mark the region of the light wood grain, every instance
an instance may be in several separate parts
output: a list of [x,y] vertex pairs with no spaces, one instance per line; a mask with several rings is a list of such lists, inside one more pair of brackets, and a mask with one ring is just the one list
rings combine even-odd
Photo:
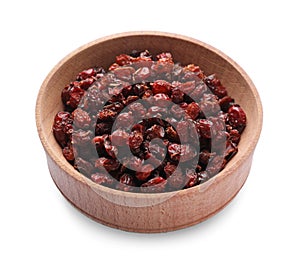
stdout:
[[[36,122],[39,135],[47,156],[48,164],[51,175],[55,183],[63,195],[77,208],[89,217],[106,225],[128,231],[143,232],[163,232],[183,228],[200,222],[215,214],[234,198],[246,180],[252,163],[252,157],[262,128],[262,108],[259,96],[255,87],[245,72],[231,59],[215,48],[194,39],[174,34],[155,32],[130,32],[102,38],[83,46],[67,56],[53,68],[42,85],[37,99],[36,110]],[[148,194],[127,193],[107,188],[93,183],[75,170],[63,157],[60,147],[56,142],[51,131],[54,115],[63,108],[60,97],[62,88],[73,79],[80,70],[97,65],[107,67],[113,62],[116,55],[130,52],[134,49],[138,50],[149,49],[153,54],[165,51],[171,51],[175,60],[184,64],[193,63],[198,64],[207,74],[216,73],[227,88],[229,92],[244,109],[247,115],[248,123],[239,145],[239,152],[229,163],[223,171],[207,182],[201,185],[174,193]]]

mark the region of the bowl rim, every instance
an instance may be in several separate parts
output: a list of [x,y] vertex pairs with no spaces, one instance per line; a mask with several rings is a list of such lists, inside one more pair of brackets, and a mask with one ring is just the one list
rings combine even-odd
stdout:
[[[244,70],[235,61],[218,49],[200,40],[180,34],[156,31],[129,31],[101,37],[93,41],[87,43],[72,51],[58,62],[47,75],[42,84],[38,93],[36,102],[35,115],[36,125],[39,137],[46,153],[62,169],[71,176],[78,181],[103,192],[109,194],[127,197],[151,199],[159,196],[163,197],[167,195],[173,196],[175,194],[180,194],[180,196],[191,193],[195,191],[202,191],[214,183],[219,183],[223,178],[231,173],[249,157],[256,147],[262,129],[263,117],[263,112],[261,100],[258,92],[253,82]],[[178,39],[198,45],[199,45],[216,54],[228,62],[233,68],[237,70],[249,86],[254,96],[257,108],[258,119],[257,119],[255,128],[251,129],[252,133],[251,138],[244,150],[237,153],[232,164],[228,165],[220,172],[204,183],[187,189],[169,192],[157,193],[147,193],[127,192],[111,188],[101,185],[95,183],[85,176],[74,169],[72,165],[65,161],[61,160],[48,141],[46,134],[43,128],[41,110],[43,96],[45,95],[47,86],[52,77],[62,65],[63,65],[74,56],[86,49],[103,42],[110,41],[114,39],[139,36],[153,36],[166,37],[172,39]]]

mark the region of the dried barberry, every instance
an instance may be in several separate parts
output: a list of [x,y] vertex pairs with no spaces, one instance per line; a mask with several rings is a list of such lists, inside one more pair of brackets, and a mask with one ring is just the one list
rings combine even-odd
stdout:
[[[149,51],[133,51],[130,55],[124,54],[118,55],[115,61],[109,68],[107,75],[102,67],[95,67],[84,70],[77,75],[76,79],[63,88],[61,97],[66,111],[60,112],[54,117],[53,134],[62,148],[62,155],[79,171],[96,183],[128,192],[154,193],[178,190],[192,187],[205,182],[222,170],[227,163],[238,151],[237,147],[246,124],[246,115],[243,109],[228,95],[225,87],[215,74],[206,76],[198,65],[190,64],[182,67],[179,62],[174,64],[171,53],[167,52],[158,54],[155,61]],[[132,154],[128,156],[128,145]]]
[[246,115],[242,108],[239,105],[235,104],[230,107],[228,111],[228,119],[229,123],[232,127],[236,129],[241,133],[244,129],[246,126]]
[[93,173],[91,176],[91,180],[96,183],[99,184],[111,187],[115,184],[115,179],[113,178],[108,174],[101,173],[97,172],[98,173]]
[[72,123],[73,125],[73,120],[71,114],[68,112],[61,111],[56,114],[56,115],[54,119],[53,127],[52,128],[54,136],[57,141],[61,146],[62,147],[64,147],[70,142],[71,136],[73,132],[73,128]]
[[156,177],[151,179],[147,182],[142,184],[141,187],[141,191],[145,193],[159,193],[164,191],[166,185],[166,181],[164,178],[160,177]]

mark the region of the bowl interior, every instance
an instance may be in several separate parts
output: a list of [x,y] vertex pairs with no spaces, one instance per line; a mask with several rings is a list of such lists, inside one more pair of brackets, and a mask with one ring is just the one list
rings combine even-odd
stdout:
[[247,115],[247,126],[242,136],[239,146],[239,153],[229,163],[226,168],[233,166],[243,158],[244,154],[252,152],[256,144],[261,128],[261,104],[256,90],[251,81],[241,68],[233,61],[222,53],[206,44],[190,38],[172,34],[136,32],[136,33],[121,34],[99,39],[80,48],[63,59],[49,74],[42,86],[37,103],[37,124],[42,142],[48,154],[61,162],[65,162],[66,168],[71,172],[75,173],[72,166],[66,161],[62,155],[61,149],[54,138],[52,132],[52,125],[55,114],[64,108],[61,101],[61,92],[65,85],[75,78],[78,73],[82,70],[94,66],[102,66],[106,69],[114,60],[116,55],[123,53],[130,53],[133,49],[140,50],[148,49],[153,54],[169,51],[173,54],[174,60],[185,64],[192,63],[197,64],[203,69],[206,74],[216,73],[222,82],[227,88],[229,93],[243,108]]

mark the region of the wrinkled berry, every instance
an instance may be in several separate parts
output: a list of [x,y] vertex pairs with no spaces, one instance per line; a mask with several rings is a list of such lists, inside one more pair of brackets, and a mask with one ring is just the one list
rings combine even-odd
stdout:
[[152,171],[153,171],[153,166],[151,164],[147,164],[143,166],[142,166],[139,171],[136,172],[136,178],[141,181],[145,181],[150,176]]
[[111,187],[115,182],[115,180],[113,178],[106,174],[97,172],[97,173],[92,174],[91,176],[91,180],[96,183],[98,184],[105,185]]
[[172,85],[168,82],[163,80],[158,80],[154,82],[152,86],[152,90],[154,95],[157,94],[162,93],[168,95],[170,94],[171,86]]
[[[116,61],[110,65],[108,74],[102,67],[89,68],[80,72],[75,79],[63,88],[61,96],[65,111],[56,114],[52,127],[54,136],[61,147],[63,156],[79,171],[90,178],[95,183],[128,192],[156,193],[184,189],[204,183],[223,169],[227,163],[238,151],[237,145],[246,126],[246,115],[242,108],[227,94],[227,90],[215,74],[206,76],[200,67],[194,64],[183,66],[179,63],[174,64],[172,54],[166,51],[153,57],[148,50],[144,50],[116,56]],[[128,156],[128,146],[131,152]]]
[[228,120],[230,125],[236,129],[241,133],[244,129],[246,125],[246,115],[242,108],[238,105],[235,104],[230,107],[228,111]]
[[151,179],[147,182],[142,184],[141,187],[141,191],[145,193],[156,193],[163,192],[165,188],[166,184],[166,180],[164,178],[160,177],[156,177]]

